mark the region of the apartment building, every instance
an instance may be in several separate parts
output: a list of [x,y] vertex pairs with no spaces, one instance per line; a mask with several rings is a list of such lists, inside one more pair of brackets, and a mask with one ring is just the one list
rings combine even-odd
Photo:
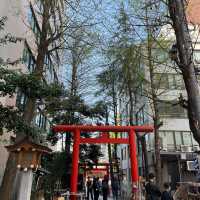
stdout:
[[[176,182],[183,181],[197,181],[198,175],[195,164],[198,159],[198,152],[200,149],[198,144],[194,139],[190,130],[186,110],[178,104],[180,95],[186,99],[187,95],[184,87],[184,83],[181,74],[177,70],[174,63],[169,60],[167,60],[169,56],[167,51],[159,50],[158,56],[163,61],[166,57],[166,61],[154,68],[154,80],[156,87],[156,92],[158,96],[158,106],[160,121],[162,124],[159,129],[160,141],[161,167],[162,165],[162,182],[171,182],[173,188]],[[188,8],[188,20],[190,24],[189,27],[194,48],[194,62],[198,67],[200,63],[200,41],[198,36],[199,32],[198,24],[200,23],[200,15],[195,11],[200,4],[198,1],[192,1]],[[137,98],[140,101],[136,102],[135,111],[135,124],[141,125],[142,124],[149,124],[153,123],[152,114],[152,102],[144,93],[148,86],[143,84],[140,92]],[[142,151],[141,140],[141,136],[138,142],[138,155],[139,171],[141,176],[145,176],[145,164],[148,165],[148,171],[153,172],[155,167],[154,136],[153,134],[145,134],[146,144],[146,150],[147,148],[146,157]],[[127,145],[123,145],[118,148],[118,155],[121,159],[121,166],[123,173],[130,177],[129,149]],[[171,28],[172,27],[163,27],[162,36],[173,43],[175,41],[175,37]],[[123,102],[121,106],[121,112],[125,117],[129,111],[127,98],[123,97]],[[144,64],[141,68],[147,81],[150,81],[149,67]]]
[[[26,73],[32,73],[35,67],[36,57],[38,53],[38,45],[40,37],[41,31],[42,19],[43,5],[41,1],[29,0],[2,0],[0,8],[0,17],[6,16],[7,18],[6,24],[3,31],[2,30],[0,34],[9,34],[19,38],[23,38],[21,42],[14,43],[10,43],[4,46],[0,46],[0,57],[5,60],[14,61],[19,60],[18,64],[13,67],[14,70],[19,69]],[[45,56],[45,69],[43,75],[43,80],[46,84],[59,81],[58,73],[59,75],[60,58],[61,52],[57,51],[52,51]],[[6,163],[8,156],[8,154],[4,146],[10,144],[10,136],[12,136],[12,133],[7,133],[0,137],[0,155],[1,159],[0,164],[0,186],[2,180]],[[6,106],[15,106],[22,110],[24,109],[25,103],[27,98],[21,91],[17,91],[17,93],[11,98],[7,96],[3,98],[0,98],[0,103]],[[60,23],[62,23],[61,16],[64,8],[62,0],[59,0],[55,5],[54,14],[50,17],[49,22],[52,33],[58,28]],[[38,106],[33,124],[41,129],[48,130],[49,126],[50,119],[41,112],[43,105]],[[51,48],[55,48],[57,40],[51,44]],[[41,140],[45,137],[41,136]]]

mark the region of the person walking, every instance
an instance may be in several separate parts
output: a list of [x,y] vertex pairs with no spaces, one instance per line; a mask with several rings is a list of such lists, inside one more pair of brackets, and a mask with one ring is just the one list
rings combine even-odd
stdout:
[[94,200],[98,200],[99,198],[100,190],[100,186],[99,177],[95,178],[94,176],[93,184],[94,198]]
[[117,177],[116,174],[113,178],[112,183],[112,188],[113,198],[114,200],[118,200],[119,185],[119,182]]
[[186,186],[182,185],[179,184],[181,183],[176,183],[176,189],[173,195],[173,199],[176,200],[187,200],[188,199],[188,195],[187,191]]
[[149,176],[149,180],[147,184],[145,185],[146,195],[147,198],[145,199],[150,200],[159,200],[160,196],[161,198],[161,193],[159,189],[154,182],[155,182],[155,177],[153,173],[150,173]]
[[107,200],[109,189],[108,180],[109,180],[107,175],[105,175],[103,180],[102,181],[102,188],[103,200]]
[[173,198],[171,194],[171,188],[169,184],[168,183],[164,183],[163,187],[164,185],[164,191],[163,191],[161,196],[161,200],[173,200]]
[[89,195],[90,197],[91,195],[91,200],[95,199],[93,197],[93,189],[92,180],[90,178],[89,176],[86,184],[87,190],[87,200],[88,200],[90,199]]

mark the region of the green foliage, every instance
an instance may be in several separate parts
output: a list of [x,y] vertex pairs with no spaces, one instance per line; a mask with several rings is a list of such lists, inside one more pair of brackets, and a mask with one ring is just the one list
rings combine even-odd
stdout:
[[[42,158],[42,166],[44,166],[46,170],[48,170],[50,173],[45,176],[44,177],[43,183],[44,183],[42,187],[43,187],[45,194],[46,197],[50,196],[51,197],[54,192],[54,190],[56,187],[56,183],[58,183],[63,177],[67,178],[69,176],[70,172],[70,168],[66,169],[66,167],[67,163],[71,163],[71,155],[67,155],[66,152],[57,152],[50,155],[47,155]],[[63,185],[63,188],[67,187],[65,186],[67,185]]]
[[[63,99],[55,99],[48,104],[46,108],[49,113],[53,116],[53,123],[58,124],[82,124],[86,122],[85,118],[90,119],[96,118],[100,119],[105,116],[106,109],[103,102],[98,102],[93,106],[88,106],[82,98],[78,95],[74,96],[67,93]],[[69,183],[64,183],[63,179],[69,178],[69,175],[71,171],[71,160],[65,160],[71,158],[71,153],[63,152],[58,157],[59,161],[57,160],[52,161],[50,164],[53,165],[50,170],[54,177],[48,179],[48,187],[52,189],[47,190],[53,191],[54,185],[55,187],[55,182],[61,182],[66,188],[66,184],[69,188]],[[97,162],[98,158],[102,156],[99,146],[95,145],[91,145],[81,144],[80,147],[80,153],[79,157],[81,162],[89,161],[89,163],[93,163]],[[51,132],[48,136],[48,140],[52,142],[52,144],[56,144],[58,140],[58,134]],[[70,133],[66,133],[67,140],[65,141],[65,145],[70,145],[72,139]],[[90,133],[82,133],[82,137],[90,137]],[[60,162],[61,164],[56,163]],[[64,162],[64,166],[62,165]]]
[[90,145],[89,145],[87,150],[86,153],[85,158],[87,158],[94,162],[95,163],[99,162],[98,161],[98,158],[103,156],[103,154],[101,152],[101,147],[96,145],[92,145],[94,144]]
[[[3,67],[0,67],[0,96],[7,96],[7,95],[11,97],[19,90],[25,94],[28,98],[34,98],[39,100],[43,99],[44,100],[48,100],[54,97],[56,97],[61,96],[63,92],[63,88],[59,84],[55,83],[48,85],[42,81],[37,78],[38,77],[33,74],[23,74],[19,72],[7,69]],[[19,134],[24,133],[32,136],[37,133],[40,132],[39,130],[25,123],[25,122],[23,118],[23,113],[18,110],[17,108],[9,107],[5,107],[2,105],[0,105],[0,129],[6,128],[7,130],[12,131]]]
[[43,130],[40,129],[36,127],[28,125],[24,120],[20,111],[13,107],[9,106],[8,107],[2,106],[0,103],[0,134],[3,134],[3,129],[5,129],[8,131],[13,131],[14,133],[21,134],[25,134],[32,137],[33,139],[38,140],[43,131]]
[[49,102],[46,107],[46,111],[52,115],[50,116],[54,116],[53,121],[54,123],[58,123],[60,124],[64,123],[71,124],[75,124],[79,123],[79,124],[83,123],[81,119],[88,118],[95,118],[100,119],[105,116],[105,108],[102,102],[97,102],[97,104],[93,106],[88,106],[82,98],[78,95],[74,96],[68,95],[64,97],[66,98],[61,99],[55,98],[50,101]]
[[48,85],[41,80],[39,80],[37,76],[34,74],[23,74],[16,71],[11,70],[0,67],[0,77],[1,81],[0,82],[0,86],[1,96],[5,96],[7,95],[11,96],[17,91],[18,87],[22,93],[23,92],[27,97],[32,98],[40,99],[45,98],[49,98],[59,96],[61,96],[62,92],[62,87],[56,83],[51,83],[53,84]]
[[[63,91],[62,86],[57,83],[54,83],[47,85],[43,80],[39,79],[35,73],[29,74],[22,73],[20,70],[13,70],[11,67],[18,63],[19,65],[19,61],[15,61],[11,63],[0,58],[0,97],[4,97],[7,96],[11,97],[19,91],[21,92],[28,98],[39,100],[47,101],[54,97],[58,97],[62,95]],[[23,113],[16,108],[7,106],[7,108],[0,103],[0,131],[3,132],[3,129],[7,129],[9,131],[13,131],[16,133],[21,134],[19,133],[27,134],[31,136],[35,137],[42,131],[30,125],[26,124],[23,118]],[[8,43],[15,43],[22,40],[21,38],[17,38],[9,34],[5,34],[0,39],[0,45],[4,45]],[[7,17],[0,17],[0,31],[4,30],[5,22],[6,24]]]

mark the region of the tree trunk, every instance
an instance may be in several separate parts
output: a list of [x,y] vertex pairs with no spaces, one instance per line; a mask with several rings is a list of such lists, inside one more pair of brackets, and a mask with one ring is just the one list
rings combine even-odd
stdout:
[[182,72],[183,78],[185,85],[187,93],[188,99],[187,104],[188,113],[190,128],[196,141],[200,144],[200,90],[197,77],[195,73],[195,67],[192,56],[193,52],[192,43],[189,32],[188,25],[185,12],[186,5],[186,1],[182,0],[169,0],[168,3],[169,11],[171,19],[173,23],[173,27],[175,32],[178,52],[177,59],[176,63],[177,61],[178,66]]
[[153,115],[154,129],[154,133],[155,151],[155,164],[156,180],[158,185],[161,186],[162,184],[162,178],[161,165],[160,148],[160,142],[159,129],[158,131],[159,125],[159,116],[158,103],[156,94],[156,90],[155,86],[154,81],[153,67],[151,63],[151,49],[150,47],[149,61],[150,76],[152,100],[153,110]]
[[[112,159],[111,144],[108,144],[108,154],[109,162],[110,172],[111,184],[112,186],[113,176],[114,178],[113,170]],[[106,125],[109,125],[109,114],[107,106],[106,109]]]
[[144,167],[144,174],[146,178],[146,180],[148,180],[148,176],[149,172],[148,167],[148,154],[146,145],[146,141],[145,136],[142,136],[141,140],[142,150],[144,161],[143,165]]
[[153,111],[154,132],[155,146],[155,164],[156,180],[158,185],[161,186],[162,182],[161,165],[160,148],[160,144],[159,129],[158,131],[159,125],[159,116],[158,103],[156,91],[156,88],[154,80],[154,66],[152,62],[152,50],[153,46],[152,35],[151,30],[148,23],[148,17],[147,20],[147,32],[148,36],[147,43],[148,64],[150,77],[150,90],[152,99]]
[[[134,102],[133,94],[131,86],[131,82],[132,81],[128,80],[128,87],[129,99],[130,105],[129,118],[129,122],[132,127],[134,124],[134,118],[133,120],[134,112],[134,106],[133,102]],[[129,76],[131,72],[129,71],[131,70],[128,70]]]
[[[72,96],[76,96],[77,94],[78,84],[77,75],[78,71],[77,58],[78,57],[76,51],[77,50],[72,49],[72,70],[71,85],[71,94]],[[76,47],[77,46],[73,47],[76,48]]]

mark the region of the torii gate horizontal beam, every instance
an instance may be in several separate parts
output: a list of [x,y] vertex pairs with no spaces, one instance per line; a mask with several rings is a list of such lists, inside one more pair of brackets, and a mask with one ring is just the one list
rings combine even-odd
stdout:
[[86,125],[57,125],[53,127],[53,130],[56,132],[65,132],[70,131],[68,132],[73,132],[78,129],[79,130],[82,132],[83,131],[93,132],[97,131],[106,132],[131,132],[129,131],[134,130],[136,132],[152,132],[153,130],[153,126],[146,125],[144,126],[120,126],[102,125],[98,126]]
[[[102,163],[97,163],[91,164],[94,166],[109,166],[111,164],[106,162],[100,162]],[[79,166],[83,167],[87,166],[87,163],[80,163]]]
[[80,143],[95,144],[103,144],[107,143],[112,144],[129,144],[129,139],[123,138],[81,138],[80,141]]
[[105,168],[93,168],[91,169],[87,168],[83,170],[88,171],[107,171],[109,169]]

